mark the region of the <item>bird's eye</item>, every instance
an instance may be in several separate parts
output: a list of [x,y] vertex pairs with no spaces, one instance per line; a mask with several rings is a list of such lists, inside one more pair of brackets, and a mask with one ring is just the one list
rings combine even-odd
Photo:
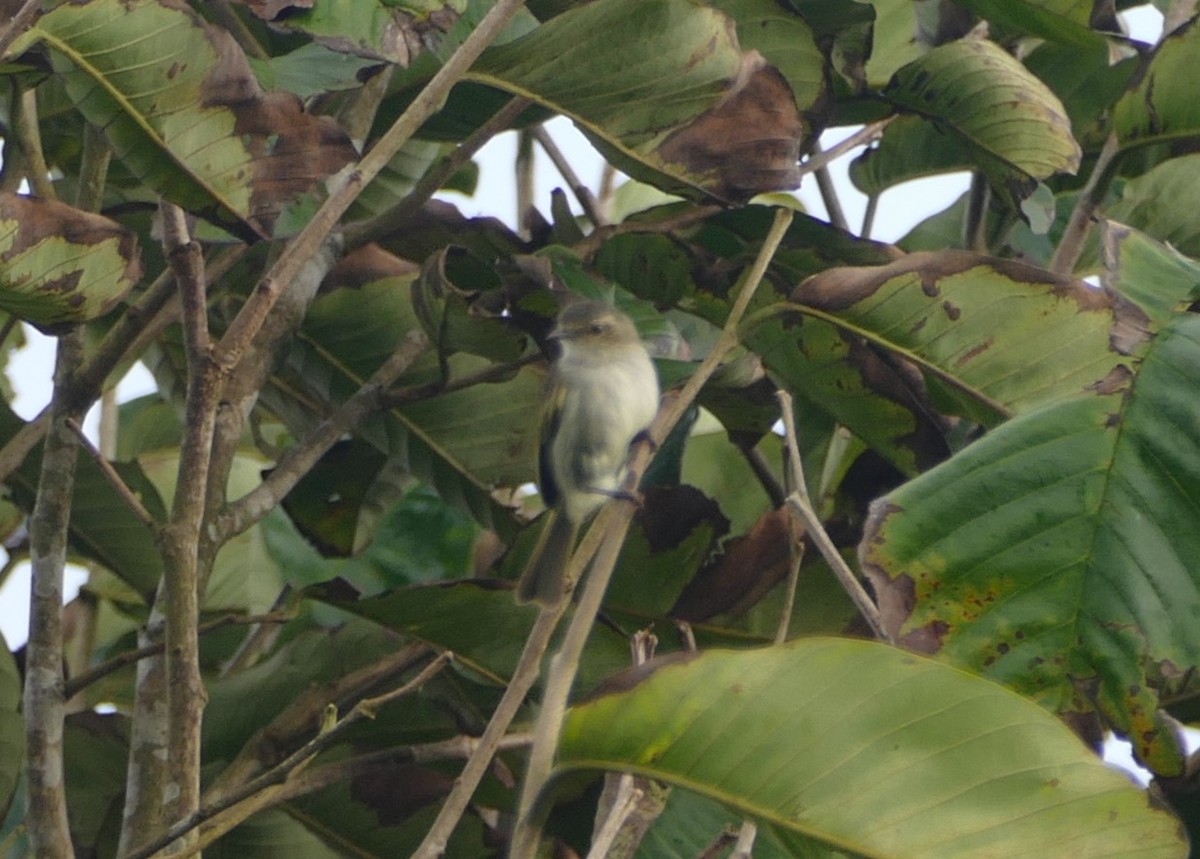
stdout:
[[592,323],[589,328],[590,333],[594,335],[600,335],[606,331],[606,325],[596,322],[598,323]]

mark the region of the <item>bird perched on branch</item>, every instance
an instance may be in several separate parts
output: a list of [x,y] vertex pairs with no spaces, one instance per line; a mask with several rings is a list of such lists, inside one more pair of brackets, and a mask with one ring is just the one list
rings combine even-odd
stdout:
[[562,349],[552,368],[540,428],[538,482],[549,517],[517,589],[517,601],[554,605],[563,597],[565,568],[579,527],[607,498],[618,495],[631,442],[651,423],[659,405],[659,387],[655,369],[631,319],[606,303],[582,300],[571,303],[562,311],[550,336]]

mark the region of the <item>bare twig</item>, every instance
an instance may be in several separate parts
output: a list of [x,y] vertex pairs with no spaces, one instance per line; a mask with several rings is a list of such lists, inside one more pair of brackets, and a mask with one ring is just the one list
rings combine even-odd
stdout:
[[[571,623],[559,651],[552,660],[541,712],[535,731],[535,738],[522,790],[519,816],[512,843],[512,856],[532,856],[540,836],[540,824],[535,819],[535,803],[549,776],[570,689],[573,684],[584,645],[593,625],[631,520],[635,504],[626,497],[609,501],[589,531],[588,538],[599,529],[601,541]],[[791,210],[778,209],[774,222],[733,304],[720,337],[710,353],[676,396],[666,396],[655,420],[647,432],[648,441],[637,445],[628,469],[625,487],[631,497],[651,457],[651,448],[661,444],[721,362],[738,343],[738,325],[793,217]]]
[[787,639],[792,619],[800,572],[804,556],[803,528],[797,527],[794,517],[789,517],[791,524],[789,528],[789,567],[786,585],[784,605],[774,639],[774,644],[783,644]]
[[792,491],[788,498],[788,508],[799,517],[824,558],[876,636],[882,640],[891,642],[891,637],[885,630],[877,607],[840,554],[825,529],[812,505],[808,494],[795,426],[792,397],[788,392],[780,389],[777,393],[784,423],[790,470],[795,476]]
[[286,783],[293,774],[303,768],[318,754],[339,741],[349,727],[367,718],[374,718],[378,710],[390,703],[417,690],[450,663],[453,655],[447,652],[439,655],[410,681],[398,688],[373,698],[361,700],[345,715],[338,720],[334,711],[333,720],[321,729],[318,734],[274,767],[211,804],[198,809],[158,838],[131,854],[125,859],[146,859],[221,813],[221,826],[211,828],[189,848],[191,852],[197,851],[262,808],[271,804],[279,785]]
[[757,834],[757,825],[751,821],[745,820],[741,827],[733,850],[730,855],[730,859],[751,859],[753,852],[753,847]]
[[566,181],[586,215],[596,227],[604,226],[606,221],[601,213],[595,197],[587,186],[579,178],[559,147],[542,125],[532,129],[533,137],[547,154],[564,180]]
[[1093,170],[1081,192],[1059,243],[1049,265],[1049,270],[1057,274],[1068,275],[1072,272],[1082,253],[1087,236],[1094,222],[1095,213],[1107,192],[1115,173],[1116,158],[1120,151],[1119,141],[1115,133],[1110,133],[1097,157]]
[[403,374],[428,346],[428,340],[421,331],[411,331],[392,355],[376,371],[367,382],[336,409],[333,414],[316,426],[303,440],[286,451],[268,477],[253,490],[231,505],[217,518],[216,527],[219,543],[246,530],[276,508],[281,500],[335,443],[381,408],[383,393],[397,378]]
[[635,810],[642,797],[642,791],[635,787],[633,775],[625,774],[618,777],[618,787],[610,812],[594,838],[586,859],[602,859],[610,855],[610,850],[624,823]]
[[965,248],[980,253],[987,252],[987,214],[990,196],[990,188],[986,175],[981,171],[975,171],[971,176],[963,228],[963,243]]
[[340,710],[349,710],[359,701],[396,682],[398,678],[412,670],[432,653],[432,648],[422,643],[410,643],[370,663],[323,684],[312,684],[272,719],[269,724],[258,729],[244,744],[236,758],[222,771],[206,789],[203,800],[205,806],[219,802],[262,773],[275,766],[310,736],[313,725],[318,723],[330,702]]
[[[160,641],[155,643],[124,652],[67,680],[64,687],[64,695],[69,699],[87,687],[114,672],[148,657],[163,653],[165,643]],[[198,626],[198,634],[202,636],[210,632],[233,625],[256,624],[284,624],[295,618],[293,613],[276,612],[262,615],[241,615],[227,614]]]
[[30,89],[22,92],[18,103],[20,112],[16,118],[16,128],[17,136],[28,163],[27,179],[35,195],[44,199],[52,200],[57,198],[50,172],[42,150],[38,118],[36,90]]
[[87,437],[82,426],[77,420],[69,419],[66,425],[77,437],[84,450],[93,460],[122,501],[142,523],[152,530],[156,530],[159,524],[153,515],[147,510],[138,497],[129,487],[117,472],[110,461],[102,455]]
[[423,123],[442,106],[449,91],[523,4],[523,0],[497,0],[477,26],[432,78],[405,111],[362,159],[341,186],[332,191],[320,209],[293,240],[262,279],[217,346],[214,356],[219,367],[234,367],[249,347],[281,293],[313,256],[365,185],[377,175]]
[[345,233],[346,250],[352,250],[396,232],[408,226],[424,204],[472,158],[482,146],[510,125],[530,105],[530,99],[522,96],[514,96],[501,109],[422,176],[405,196],[395,206],[366,222],[348,227]]
[[878,139],[886,127],[895,120],[895,115],[867,125],[829,149],[824,151],[817,150],[808,158],[800,164],[799,170],[802,175],[825,168],[833,161],[850,151],[860,146]]
[[506,380],[523,367],[544,360],[544,356],[539,352],[535,351],[513,362],[492,365],[459,378],[446,381],[436,381],[428,384],[412,387],[396,389],[385,393],[382,398],[385,407],[390,408],[400,405],[425,400],[437,396],[469,388],[477,385]]
[[514,166],[515,182],[516,221],[518,234],[526,239],[530,238],[533,222],[532,215],[534,207],[534,154],[532,144],[532,136],[528,130],[519,130],[517,134],[517,149]]
[[849,224],[841,205],[836,188],[827,166],[819,166],[812,171],[817,182],[818,189],[828,215],[830,223],[834,226],[844,231],[849,231]]
[[422,842],[412,855],[412,859],[436,859],[444,853],[450,837],[466,809],[471,797],[485,774],[507,730],[525,697],[538,677],[542,658],[566,606],[566,601],[560,601],[559,605],[542,609],[527,639],[517,666],[495,710],[474,751],[456,780],[450,793]]
[[0,33],[0,59],[4,59],[7,51],[12,44],[28,27],[33,21],[41,10],[42,0],[27,0],[10,19],[8,24]]

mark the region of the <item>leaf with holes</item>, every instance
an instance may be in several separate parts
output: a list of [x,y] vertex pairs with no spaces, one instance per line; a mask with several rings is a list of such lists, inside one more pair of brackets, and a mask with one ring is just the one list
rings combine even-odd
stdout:
[[1054,404],[1009,422],[950,460],[876,502],[861,545],[862,563],[881,599],[886,624],[900,640],[1011,685],[1061,712],[1100,712],[1117,731],[1131,739],[1143,761],[1158,773],[1178,773],[1182,762],[1179,738],[1158,712],[1158,695],[1172,678],[1200,664],[1200,644],[1193,633],[1200,610],[1200,532],[1195,527],[1200,490],[1200,318],[1182,314],[1164,328],[1134,362],[1091,395]]

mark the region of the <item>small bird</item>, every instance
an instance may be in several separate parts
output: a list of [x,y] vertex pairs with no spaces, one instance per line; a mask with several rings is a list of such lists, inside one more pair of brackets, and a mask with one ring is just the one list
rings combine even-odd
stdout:
[[660,399],[656,371],[631,319],[602,301],[578,300],[565,307],[549,337],[559,343],[562,351],[552,367],[540,429],[538,483],[550,517],[517,588],[518,602],[556,605],[564,594],[564,572],[579,526],[610,497],[618,494],[630,444],[653,420]]

